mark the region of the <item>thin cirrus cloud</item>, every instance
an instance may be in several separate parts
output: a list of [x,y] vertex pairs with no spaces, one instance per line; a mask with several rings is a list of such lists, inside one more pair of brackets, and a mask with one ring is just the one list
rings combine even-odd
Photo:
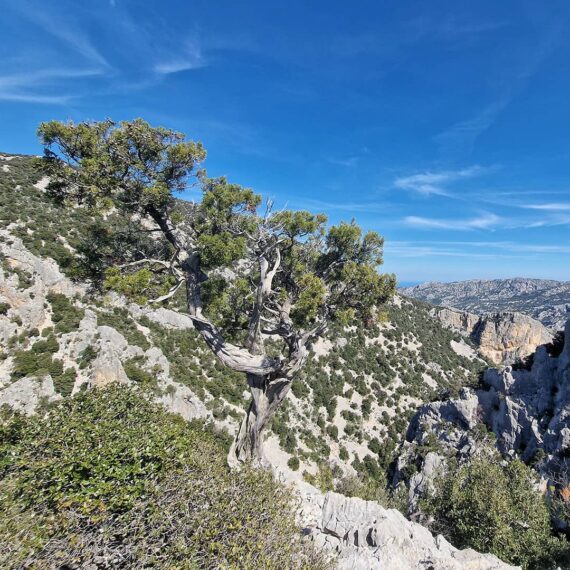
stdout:
[[79,20],[71,18],[63,14],[56,15],[49,11],[43,10],[32,3],[9,2],[8,6],[13,9],[22,17],[26,19],[34,26],[64,45],[71,48],[76,53],[81,56],[92,66],[98,66],[109,70],[113,68],[102,53],[97,49],[83,29]]
[[479,216],[467,219],[441,219],[412,216],[408,216],[404,218],[404,224],[418,228],[441,230],[448,230],[465,231],[490,229],[501,222],[501,218],[495,214],[489,213],[485,213]]
[[570,255],[570,246],[543,244],[529,244],[506,241],[478,241],[474,242],[464,241],[423,241],[419,242],[409,241],[388,241],[385,247],[388,254],[395,254],[405,257],[422,257],[426,256],[443,257],[474,257],[479,258],[518,257],[527,257],[534,254],[541,255]]
[[546,203],[542,204],[527,204],[520,207],[527,209],[544,211],[555,212],[570,211],[570,203]]
[[73,99],[72,95],[59,93],[55,95],[45,91],[60,86],[62,81],[73,79],[97,76],[103,72],[98,69],[53,68],[23,73],[12,74],[0,76],[0,100],[44,104],[64,104]]
[[202,68],[207,66],[207,62],[202,50],[198,44],[194,42],[188,42],[183,54],[170,59],[166,59],[154,65],[153,71],[160,75],[168,75]]
[[450,196],[451,192],[448,187],[451,184],[458,181],[470,179],[487,173],[490,169],[475,165],[470,167],[458,170],[449,170],[437,172],[427,172],[396,178],[393,183],[394,187],[418,193],[425,196],[435,195],[444,196]]

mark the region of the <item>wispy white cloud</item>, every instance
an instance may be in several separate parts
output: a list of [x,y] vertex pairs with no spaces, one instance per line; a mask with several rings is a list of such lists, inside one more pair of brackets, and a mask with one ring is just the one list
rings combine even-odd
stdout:
[[22,73],[0,76],[0,100],[44,104],[65,104],[75,97],[71,94],[46,92],[45,89],[59,85],[62,80],[101,75],[101,71],[97,69],[76,69],[54,68]]
[[521,205],[520,207],[527,209],[535,210],[548,211],[559,212],[566,211],[570,211],[570,203],[544,203],[542,204],[531,204]]
[[394,255],[400,257],[408,257],[412,258],[417,257],[421,258],[426,257],[449,257],[485,259],[507,258],[516,257],[510,254],[484,251],[480,252],[467,251],[433,245],[426,245],[421,243],[407,242],[393,242],[387,241],[385,247],[386,255]]
[[539,44],[532,47],[532,51],[521,53],[519,65],[511,65],[505,70],[501,88],[494,99],[470,117],[453,124],[434,137],[435,142],[439,144],[442,152],[446,157],[463,153],[470,152],[477,139],[494,124],[500,115],[508,108],[511,103],[526,87],[533,76],[537,73],[545,59],[550,55],[560,40],[564,37],[565,29],[565,23],[562,18],[556,25],[550,26]]
[[345,167],[352,167],[358,164],[360,160],[360,156],[350,156],[342,158],[327,158],[329,163]]
[[385,248],[388,253],[404,257],[422,257],[426,256],[445,257],[506,258],[518,258],[536,254],[541,256],[546,255],[570,255],[570,246],[543,244],[518,243],[507,241],[478,241],[474,242],[464,241],[387,241]]
[[451,170],[436,172],[426,172],[397,178],[393,184],[397,188],[414,191],[426,196],[433,195],[449,196],[450,192],[446,186],[454,182],[471,178],[484,174],[490,169],[476,165],[460,170]]
[[66,44],[87,61],[91,65],[97,65],[103,68],[110,70],[112,67],[107,60],[94,45],[91,40],[82,29],[80,23],[60,14],[57,18],[51,11],[23,4],[18,6],[19,15],[26,18],[39,28],[45,33]]
[[187,43],[181,54],[177,53],[174,57],[161,61],[154,65],[153,71],[161,75],[166,75],[202,68],[207,65],[206,59],[200,47],[197,42],[193,41]]
[[502,219],[498,216],[492,213],[485,213],[477,217],[466,219],[441,219],[412,216],[407,216],[404,220],[405,224],[413,227],[429,229],[449,230],[464,231],[489,229],[501,223]]
[[488,105],[472,117],[458,122],[454,124],[434,137],[435,142],[439,144],[445,153],[460,151],[469,150],[480,135],[490,128],[496,120],[500,113],[508,106],[513,96],[509,94],[502,97]]
[[364,202],[360,201],[356,202],[347,201],[333,202],[311,199],[303,198],[298,200],[294,199],[292,201],[296,207],[311,209],[317,209],[325,211],[338,211],[345,212],[349,214],[354,213],[385,213],[389,208],[388,204],[380,202]]
[[570,246],[561,245],[525,243],[509,241],[436,241],[438,242],[426,242],[432,244],[437,244],[438,246],[455,247],[461,248],[465,247],[470,248],[498,249],[512,252],[527,253],[541,253],[564,254],[570,254]]

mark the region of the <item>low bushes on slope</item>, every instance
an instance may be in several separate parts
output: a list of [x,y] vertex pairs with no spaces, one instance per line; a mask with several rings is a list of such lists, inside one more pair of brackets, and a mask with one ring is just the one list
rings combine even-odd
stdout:
[[525,569],[547,570],[560,564],[567,569],[568,546],[566,542],[553,537],[550,524],[550,517],[546,502],[535,486],[535,475],[531,469],[517,459],[504,466],[499,462],[486,458],[478,458],[439,479],[435,494],[427,500],[424,506],[434,519],[432,530],[442,533],[458,548],[470,547],[482,552],[491,552],[506,561],[520,565]]
[[141,392],[122,386],[114,386],[66,399],[43,417],[26,418],[4,409],[0,432],[0,509],[4,514],[0,521],[0,568],[84,568],[92,564],[98,568],[322,568],[324,564],[300,539],[294,523],[291,498],[287,490],[273,482],[269,474],[245,469],[238,473],[229,472],[225,464],[226,453],[221,444],[199,424],[190,424],[149,402]]

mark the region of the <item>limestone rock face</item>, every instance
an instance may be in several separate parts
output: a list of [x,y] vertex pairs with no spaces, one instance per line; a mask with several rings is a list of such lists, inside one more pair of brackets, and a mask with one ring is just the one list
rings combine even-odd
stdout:
[[436,307],[429,312],[436,317],[447,327],[455,330],[467,336],[470,336],[476,328],[480,320],[480,316],[473,313],[445,307]]
[[55,391],[52,379],[49,375],[42,378],[37,378],[27,377],[19,379],[0,392],[0,406],[6,404],[15,409],[27,414],[33,413],[38,405],[43,401],[48,402],[55,401],[62,398]]
[[349,498],[331,491],[324,496],[308,484],[301,484],[299,490],[302,501],[300,519],[305,531],[321,548],[330,553],[339,570],[417,570],[430,568],[434,570],[504,570],[517,568],[504,563],[493,555],[479,553],[471,549],[457,550],[441,536],[434,537],[425,527],[408,520],[397,510],[384,508],[377,503],[356,498]]
[[553,336],[539,321],[520,313],[498,313],[482,317],[474,333],[475,341],[480,347],[482,354],[496,364],[511,364],[527,356],[535,351],[538,346],[548,343],[552,340]]
[[553,335],[542,323],[524,314],[515,312],[502,312],[479,316],[475,314],[454,309],[436,307],[430,313],[436,317],[446,326],[455,330],[468,337],[479,346],[481,354],[496,364],[503,365],[513,364],[518,360],[523,359],[534,352],[538,346],[551,342]]
[[[76,375],[73,393],[83,388],[100,387],[114,382],[129,383],[129,379],[123,367],[125,361],[135,358],[144,360],[148,369],[155,375],[159,390],[156,399],[168,409],[188,419],[211,416],[204,404],[188,387],[177,383],[171,378],[168,360],[159,348],[154,346],[145,351],[138,346],[131,345],[119,331],[112,327],[98,325],[96,312],[91,307],[84,307],[84,315],[77,330],[58,336],[59,351],[53,356],[63,361],[65,368],[74,368]],[[21,288],[17,274],[9,270],[0,269],[0,302],[8,304],[6,314],[0,315],[0,355],[8,346],[9,340],[17,335],[27,336],[32,329],[42,330],[53,325],[47,296],[50,292],[62,294],[69,298],[85,296],[88,287],[75,284],[64,275],[53,260],[37,257],[24,246],[21,240],[5,230],[0,230],[0,251],[10,269],[25,272],[29,277],[29,286]],[[6,403],[28,414],[33,413],[40,402],[59,399],[51,377],[47,376],[41,378],[27,377],[12,382],[12,351],[7,350],[5,357],[0,359],[0,404]],[[135,305],[128,305],[127,309],[138,317],[144,314],[159,324],[169,328],[187,329],[192,327],[190,319],[186,316],[163,308],[143,310]],[[86,348],[92,349],[96,355],[88,366],[82,367],[78,364]],[[125,307],[124,299],[117,297],[113,300],[115,306]]]
[[[525,462],[538,461],[535,467],[540,472],[546,474],[570,469],[570,319],[566,325],[564,346],[558,355],[548,354],[546,346],[540,346],[534,355],[531,368],[517,370],[510,367],[499,369],[487,369],[483,379],[483,387],[477,390],[463,389],[458,398],[426,404],[420,408],[410,423],[398,460],[393,484],[399,483],[407,465],[419,463],[414,450],[435,438],[440,449],[447,454],[453,455],[461,462],[486,451],[480,436],[489,429],[496,435],[495,446],[505,456],[519,456]],[[435,459],[427,461],[429,453],[419,467],[418,479],[425,485],[433,476]],[[409,482],[411,509],[422,490],[415,480]]]

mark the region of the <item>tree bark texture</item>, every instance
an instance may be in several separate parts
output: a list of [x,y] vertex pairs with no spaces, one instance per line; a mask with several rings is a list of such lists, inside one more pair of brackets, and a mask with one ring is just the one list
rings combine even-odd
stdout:
[[270,380],[270,376],[247,374],[247,380],[252,396],[249,408],[240,426],[229,453],[228,462],[231,467],[235,467],[245,463],[249,463],[255,466],[265,468],[269,467],[269,463],[264,453],[264,432],[270,420],[290,389],[291,380],[287,378],[279,378]]

